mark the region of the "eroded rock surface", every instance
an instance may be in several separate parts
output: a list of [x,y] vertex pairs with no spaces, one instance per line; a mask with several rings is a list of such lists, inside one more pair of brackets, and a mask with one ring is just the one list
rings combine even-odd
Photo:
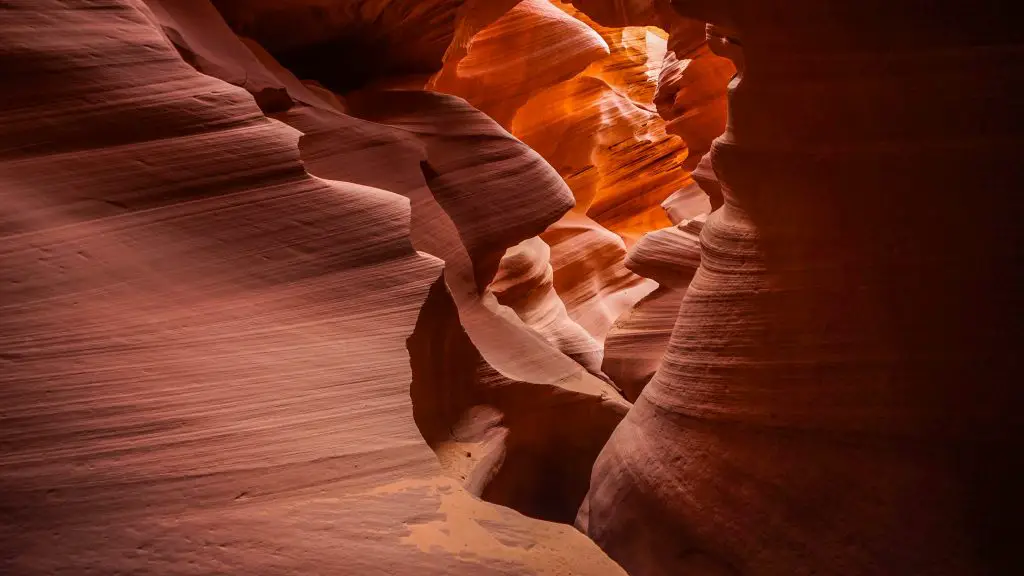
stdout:
[[624,265],[639,275],[658,281],[659,288],[636,303],[631,310],[619,317],[606,338],[602,369],[623,391],[628,400],[635,401],[660,366],[666,351],[682,300],[700,262],[699,236],[706,218],[702,216],[646,235],[632,248]]
[[[1,459],[3,571],[10,574],[115,573],[404,574],[621,573],[595,546],[568,526],[543,523],[477,500],[444,473],[414,422],[408,386],[412,376],[406,344],[442,262],[413,248],[409,200],[383,187],[313,176],[303,168],[299,131],[265,116],[249,93],[192,67],[215,66],[258,87],[281,90],[284,113],[344,121],[335,101],[304,92],[229,44],[216,26],[194,28],[176,3],[147,5],[127,0],[82,5],[36,0],[0,8],[2,68],[20,79],[1,96],[0,190],[5,210],[0,241],[3,450]],[[423,141],[397,139],[422,156]]]
[[[709,193],[720,193],[723,207],[710,215],[701,235],[701,262],[682,302],[663,363],[602,452],[578,524],[633,575],[726,574],[998,574],[1015,572],[1016,555],[1004,531],[1015,516],[1003,504],[1021,470],[1004,455],[1020,452],[1019,355],[1008,349],[1007,334],[1019,332],[1019,319],[1010,319],[1003,308],[1020,297],[1020,227],[998,207],[1014,195],[1024,174],[1009,154],[1024,137],[1017,72],[1024,57],[1020,32],[1005,25],[997,2],[931,4],[928,22],[906,4],[819,2],[679,2],[679,9],[716,24],[709,30],[712,49],[735,60],[741,74],[729,91],[729,129],[715,141],[705,167]],[[965,214],[964,191],[983,189],[987,206],[968,233],[958,233]],[[645,3],[605,2],[606,18],[614,17],[613,7]]]
[[0,10],[0,135],[0,573],[507,574],[760,575],[1013,574],[1008,534],[1020,446],[1018,355],[1006,349],[1018,333],[1020,234],[1009,207],[1020,181],[1022,35],[997,2],[885,3],[623,0],[14,0]]

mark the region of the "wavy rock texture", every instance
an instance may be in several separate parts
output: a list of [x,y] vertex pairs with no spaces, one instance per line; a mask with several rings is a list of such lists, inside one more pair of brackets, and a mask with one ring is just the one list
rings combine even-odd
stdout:
[[550,260],[550,246],[538,237],[532,237],[507,250],[499,264],[498,273],[488,287],[500,304],[510,307],[527,324],[592,373],[599,373],[602,356],[602,348],[580,325],[568,319],[565,305],[555,290],[553,269]]
[[[911,574],[952,575],[1017,573],[1019,562],[1005,528],[1017,514],[1005,505],[1021,470],[1007,455],[1021,453],[1019,355],[1008,347],[1021,327],[1006,311],[1020,306],[1020,226],[1001,208],[1019,188],[1024,173],[1011,155],[1024,139],[1017,72],[1024,63],[1024,39],[997,2],[932,4],[928,19],[905,4],[821,2],[740,2],[675,2],[686,14],[712,20],[711,47],[734,58],[742,71],[730,88],[729,130],[714,142],[709,160],[725,205],[709,217],[701,235],[701,263],[682,302],[664,361],[598,459],[578,524],[633,575],[708,574]],[[967,233],[962,231],[965,191],[985,189],[986,207]],[[605,3],[603,16],[613,25],[616,8],[630,3]]]
[[[596,58],[607,53],[607,47],[594,31],[546,2],[535,2],[506,14],[517,2],[473,2],[439,4],[429,9],[410,11],[408,2],[371,2],[354,11],[336,6],[323,8],[331,13],[322,29],[308,40],[309,50],[333,52],[337,50],[319,42],[319,35],[333,38],[353,36],[352,26],[369,28],[368,34],[384,35],[399,34],[404,27],[393,29],[385,15],[408,13],[409,18],[421,18],[428,14],[436,20],[438,33],[453,38],[445,58],[451,62],[459,61],[465,82],[461,90],[444,90],[470,98],[473,104],[500,121],[505,113],[514,113],[515,107],[502,106],[504,101],[514,101],[513,94],[525,94],[576,74]],[[319,10],[305,3],[259,2],[251,12],[240,4],[218,5],[237,32],[253,35],[271,49],[267,57],[277,57],[300,77],[328,86],[339,87],[332,80],[332,75],[346,72],[344,66],[305,55],[301,66],[289,65],[291,57],[289,43],[308,43],[295,35],[283,21],[304,22]],[[538,331],[554,338],[550,343],[580,360],[593,372],[599,374],[601,357],[600,340],[614,318],[595,315],[593,305],[579,314],[570,306],[571,319],[560,321],[555,335],[550,325],[530,326]],[[346,99],[363,103],[358,114],[372,114],[378,87],[422,88],[425,82],[414,78],[376,78],[372,87],[363,83],[359,91],[346,93]],[[569,302],[588,301],[610,293],[613,301],[620,300],[623,287],[616,285],[583,292]],[[549,299],[528,305],[533,308],[545,308],[558,315],[564,306]],[[251,21],[263,21],[268,28],[273,26],[273,16],[283,20],[280,32],[264,32]],[[499,39],[512,40],[512,45],[495,44],[490,24],[501,19]],[[488,59],[496,54],[480,46],[520,54],[521,58]],[[563,64],[552,66],[552,56],[567,56],[569,60],[568,70]],[[443,69],[431,82],[432,88],[444,84],[446,76]],[[573,325],[579,322],[598,326],[588,334]],[[611,278],[628,277],[628,272],[620,265]],[[534,312],[521,317],[529,323],[541,317]],[[475,79],[482,74],[490,84],[482,84]],[[641,278],[629,278],[631,284],[644,284]],[[542,220],[537,213],[526,221],[537,222]],[[487,98],[491,93],[502,93],[501,99]],[[490,91],[472,91],[477,84]],[[404,49],[417,50],[415,45],[406,45]],[[472,53],[466,51],[470,44],[476,47]],[[618,247],[620,258],[625,254],[624,248]],[[589,279],[574,281],[578,287]],[[495,209],[500,205],[487,205],[486,210]],[[289,40],[279,40],[277,36],[287,36]],[[600,244],[607,243],[607,238],[601,237]],[[548,51],[538,53],[537,46]],[[439,16],[447,9],[449,16]],[[542,268],[547,262],[536,262]],[[566,45],[558,44],[564,37]],[[374,31],[377,26],[386,30]]]
[[[694,237],[706,212],[721,205],[705,169],[694,174],[705,190],[682,169],[694,167],[725,127],[725,88],[735,69],[729,60],[712,54],[706,42],[703,23],[680,17],[661,3],[640,11],[617,7],[617,27],[603,26],[567,4],[557,4],[564,11],[598,32],[610,47],[610,55],[595,62],[579,76],[540,93],[519,110],[511,130],[557,166],[577,198],[577,211],[587,213],[631,241],[658,228],[632,249],[632,267],[624,251],[605,235],[580,232],[597,229],[599,224],[570,214],[543,235],[557,250],[564,273],[556,276],[556,288],[577,320],[600,336],[608,335],[602,369],[633,400],[659,366],[689,277],[696,266]],[[647,256],[649,247],[680,239],[678,229],[664,226],[693,220],[674,257],[663,249],[664,266],[655,265]],[[680,258],[686,262],[676,271],[687,279],[678,285],[641,270],[649,263],[652,270],[674,266]],[[658,280],[662,287],[650,293],[650,284],[636,284],[632,272]],[[624,287],[620,292],[595,290],[602,285]],[[606,248],[594,249],[594,239],[604,237]],[[646,27],[657,25],[669,31],[667,42],[659,30]],[[669,133],[681,136],[687,145],[668,137]],[[580,278],[597,278],[598,282],[579,282]]]
[[[103,573],[622,574],[645,575],[1014,574],[1010,524],[1022,445],[1018,359],[1021,232],[1010,204],[1021,184],[1023,34],[996,0],[932,3],[737,0],[363,0],[17,0],[0,5],[0,71],[8,82],[0,97],[0,407],[0,572],[15,574]],[[987,204],[965,212],[966,194],[983,189]],[[522,516],[576,523],[599,547],[571,528]]]
[[[631,243],[644,233],[670,224],[658,204],[670,195],[686,192],[689,203],[687,218],[708,210],[707,201],[683,168],[687,150],[680,140],[669,135],[655,108],[655,95],[667,54],[663,32],[640,27],[614,29],[602,27],[568,5],[541,0],[489,2],[434,3],[412,12],[406,2],[364,2],[357,11],[330,4],[315,8],[312,3],[259,2],[250,11],[238,4],[218,3],[237,32],[255,36],[287,65],[290,45],[309,44],[311,50],[338,52],[321,44],[323,38],[400,35],[408,24],[392,25],[388,15],[406,14],[409,20],[434,19],[431,36],[452,37],[441,69],[428,83],[429,88],[462,96],[540,152],[558,170],[573,191],[579,213],[591,215],[593,222],[577,217],[554,226],[545,241],[570,240],[564,246],[554,244],[551,251],[555,288],[572,320],[583,327],[598,347],[615,318],[655,287],[623,267],[627,247],[603,229],[607,227]],[[695,76],[706,67],[690,66],[691,72],[672,74],[673,87],[663,99],[678,99],[677,113],[698,116],[697,124],[708,127],[722,115],[704,114],[706,95],[723,89],[697,86],[719,81],[707,75]],[[343,73],[346,66],[305,55],[301,66],[288,66],[302,77],[333,86],[332,74]],[[425,83],[415,78],[377,78],[375,86],[422,88]],[[695,43],[691,23],[685,27],[685,42],[668,40],[686,48],[686,57],[703,45],[702,25]],[[320,11],[323,21],[305,39],[288,22],[304,22]],[[601,352],[586,351],[592,371],[597,371]],[[561,337],[540,326],[532,326],[552,338],[552,345],[562,346]],[[352,98],[373,99],[375,91],[349,94]],[[421,54],[429,53],[414,43],[405,47]],[[521,317],[528,322],[538,317],[535,313]],[[389,54],[377,53],[379,59],[391,61]]]
[[[487,288],[508,246],[536,234],[572,206],[571,196],[558,176],[534,153],[459,98],[413,91],[368,92],[350,97],[342,108],[377,122],[367,122],[329,109],[293,106],[274,116],[306,133],[301,148],[305,165],[316,175],[394,190],[413,200],[412,239],[414,247],[445,260],[445,284],[458,311],[453,313],[437,295],[425,308],[439,307],[453,318],[423,312],[431,322],[422,322],[409,346],[417,372],[413,386],[418,426],[440,457],[446,471],[463,481],[476,494],[542,518],[571,522],[585,494],[593,459],[629,406],[610,385],[586,372],[600,375],[601,346],[567,316],[564,306],[550,288],[540,292],[530,274],[503,272],[501,293]],[[495,431],[488,446],[497,456],[481,460],[456,447],[459,427]],[[554,402],[562,416],[550,426],[539,426],[525,417]],[[263,51],[261,61],[285,86],[303,85]],[[431,338],[445,340],[454,325],[471,340],[442,350],[428,343]],[[491,392],[490,388],[514,385],[515,394]],[[225,44],[232,33],[223,24],[219,32]],[[179,16],[168,23],[173,27],[187,19]],[[474,415],[484,415],[484,422],[474,423]],[[481,411],[484,399],[494,404]],[[564,434],[556,430],[569,422]],[[181,5],[170,4],[176,14]]]
[[[685,143],[665,132],[665,125],[653,105],[659,74],[667,54],[667,42],[662,31],[643,27],[610,28],[601,26],[567,4],[558,4],[562,9],[598,32],[610,47],[610,55],[595,62],[571,82],[541,96],[535,105],[519,113],[513,131],[544,154],[554,166],[566,166],[565,173],[583,212],[632,243],[643,233],[670,224],[658,204],[667,196],[691,183],[689,175],[681,166],[688,153]],[[588,153],[585,163],[578,160],[580,152],[569,152],[574,148]],[[559,149],[548,152],[554,145]]]
[[683,161],[683,167],[691,171],[703,155],[710,150],[711,143],[724,129],[727,111],[726,86],[735,72],[735,66],[726,58],[714,54],[705,37],[705,25],[703,21],[680,16],[672,9],[670,0],[573,0],[574,12],[597,28],[609,30],[643,27],[657,27],[668,33],[666,50],[660,65],[654,68],[657,79],[657,92],[650,101],[657,105],[657,112],[664,121],[667,133],[680,136],[688,148],[688,156]]
[[[243,58],[239,46],[226,51],[248,75],[274,77],[279,83],[276,118],[305,132],[300,148],[305,165],[316,175],[392,190],[412,199],[412,236],[413,247],[444,259],[446,285],[459,308],[458,319],[474,341],[466,353],[438,355],[430,361],[445,367],[461,364],[488,376],[474,379],[473,388],[485,389],[512,383],[539,385],[518,388],[526,398],[475,390],[465,396],[492,396],[509,427],[503,429],[507,442],[494,445],[506,458],[489,460],[479,469],[472,457],[454,459],[447,436],[437,436],[437,429],[447,430],[478,410],[443,392],[449,387],[447,379],[414,378],[417,422],[449,472],[471,466],[473,477],[493,478],[504,490],[489,489],[483,496],[537,516],[571,522],[586,491],[592,461],[627,408],[611,387],[583,370],[600,374],[601,348],[578,326],[566,317],[564,307],[552,292],[530,304],[549,313],[530,318],[545,323],[525,326],[487,290],[480,289],[494,274],[494,266],[507,246],[540,230],[571,206],[571,198],[555,173],[535,153],[513,139],[491,121],[456,98],[416,92],[390,92],[343,104],[334,99],[330,106],[307,106],[287,94],[310,91],[270,56],[251,44],[257,58]],[[193,44],[178,49],[193,55],[196,63],[211,61],[218,55],[205,53],[207,46],[228,47],[233,35],[203,1],[152,4],[173,38],[192,38]],[[555,428],[569,422],[568,433],[551,432],[513,413],[531,414],[551,402],[552,395],[562,415]],[[337,112],[349,108],[388,124],[369,123]],[[437,406],[424,390],[451,401]],[[539,336],[554,335],[555,350]],[[222,66],[207,71],[220,75]]]
[[509,128],[511,132],[542,154],[565,178],[577,200],[577,211],[633,241],[643,232],[668,224],[657,205],[665,197],[688,183],[688,174],[679,167],[686,148],[680,141],[667,135],[652,103],[667,42],[658,32],[640,28],[616,29],[600,27],[569,6],[541,0],[531,0],[521,4],[473,37],[462,60],[449,60],[431,87],[463,96]]
[[[0,95],[0,193],[7,210],[0,221],[2,383],[0,405],[3,421],[1,559],[5,573],[306,573],[427,574],[621,573],[590,543],[569,527],[538,522],[476,500],[445,475],[414,424],[407,343],[441,262],[414,250],[417,216],[407,200],[380,187],[310,176],[300,162],[299,131],[266,117],[247,92],[194,70],[175,50],[171,37],[194,66],[215,68],[257,92],[278,91],[263,103],[276,111],[340,121],[339,102],[262,67],[206,19],[191,20],[182,3],[100,2],[84,5],[35,0],[0,8],[0,67],[20,80]],[[458,172],[459,156],[431,155],[429,141],[394,138],[414,158],[439,166],[440,178]],[[387,141],[392,129],[362,125],[366,135]],[[352,160],[369,163],[371,150]]]
[[682,222],[678,225],[647,234],[631,249],[625,266],[639,275],[658,281],[659,288],[641,300],[628,312],[619,317],[611,329],[605,342],[605,352],[602,369],[623,391],[626,398],[633,402],[661,364],[686,290],[700,262],[699,236],[705,217],[700,217]]
[[[689,156],[683,142],[670,136],[667,129],[693,142],[694,149],[701,155],[725,126],[725,86],[734,69],[728,60],[711,54],[704,40],[704,25],[663,10],[651,22],[672,31],[667,41],[661,31],[640,26],[614,28],[602,26],[566,3],[522,2],[505,17],[498,19],[467,43],[466,52],[449,53],[444,70],[433,81],[436,88],[461,94],[500,120],[513,116],[509,130],[544,156],[563,176],[577,200],[574,212],[549,228],[542,238],[550,244],[555,287],[571,317],[601,343],[614,321],[655,287],[630,272],[625,265],[626,246],[604,229],[612,230],[631,244],[644,233],[670,225],[661,203],[672,197],[669,218],[688,219],[709,211],[708,197],[683,168],[697,164],[698,156]],[[576,33],[562,32],[557,56],[547,60],[546,67],[562,69],[568,77],[591,55],[590,63],[566,81],[552,83],[556,73],[524,76],[523,70],[535,70],[522,57],[551,36],[543,31],[560,27]],[[598,37],[609,47],[606,55],[588,51]],[[480,64],[463,73],[463,61],[474,56]],[[567,16],[587,27],[564,25]],[[662,334],[671,329],[671,322],[658,328]],[[663,301],[666,324],[669,301]],[[523,31],[528,21],[533,34]],[[672,122],[667,125],[657,112]]]
[[[418,332],[424,336],[415,342],[461,338],[463,329],[468,341],[427,357],[434,365],[418,383],[434,391],[432,397],[450,400],[445,408],[425,408],[419,412],[437,419],[430,427],[443,431],[452,428],[467,410],[487,403],[503,413],[509,434],[509,452],[494,481],[508,485],[504,492],[484,491],[484,497],[545,518],[569,520],[583,498],[593,458],[628,407],[611,386],[584,369],[599,373],[600,351],[595,342],[565,314],[564,307],[549,290],[518,301],[510,291],[531,288],[530,273],[520,273],[512,284],[514,253],[504,252],[511,243],[529,238],[567,209],[569,197],[560,179],[533,152],[510,137],[492,121],[455,98],[437,94],[387,91],[352,104],[358,115],[415,133],[427,147],[426,183],[436,205],[445,209],[437,214],[423,210],[423,246],[444,257],[446,264],[445,282],[458,314],[450,322],[436,321],[437,332],[431,337],[428,325]],[[561,411],[561,424],[568,424],[574,443],[588,445],[586,456],[578,460],[568,455],[581,453],[564,444],[535,418],[553,400]],[[556,494],[559,477],[574,485],[572,498],[537,497],[546,484]],[[448,115],[425,127],[423,118],[442,112]],[[506,262],[496,287],[488,287],[502,262]],[[449,105],[440,110],[422,104],[424,99]],[[558,473],[544,474],[540,461],[548,459],[547,469]],[[553,211],[546,213],[541,207],[553,204]],[[447,230],[440,223],[450,218]]]
[[431,83],[432,88],[464,96],[536,150],[557,169],[572,190],[577,203],[574,212],[549,228],[542,238],[549,246],[554,288],[572,318],[600,343],[616,318],[655,286],[625,269],[626,246],[609,228],[632,241],[645,231],[669,224],[657,203],[691,181],[679,165],[685,155],[685,146],[667,135],[652,105],[666,40],[647,29],[614,30],[601,28],[568,6],[541,0],[526,0],[501,17],[471,15],[485,9],[466,5],[465,20],[455,35],[471,38],[448,53],[444,67]]
[[430,88],[460,95],[503,125],[508,126],[516,112],[533,93],[571,78],[585,69],[593,62],[608,55],[609,49],[604,40],[590,27],[560,10],[547,0],[523,0],[501,17],[472,36],[460,59],[449,58],[441,72],[431,81]]
[[680,136],[687,145],[689,154],[682,167],[692,171],[702,157],[710,151],[712,141],[724,131],[727,112],[727,85],[737,70],[730,60],[714,54],[705,39],[705,28],[701,22],[684,18],[671,18],[668,24],[669,35],[667,53],[660,71],[655,102],[659,114],[666,122],[666,132]]

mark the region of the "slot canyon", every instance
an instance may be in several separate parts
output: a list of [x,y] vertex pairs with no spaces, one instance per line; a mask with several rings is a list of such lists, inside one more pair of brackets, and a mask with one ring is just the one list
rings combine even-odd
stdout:
[[0,0],[0,575],[85,575],[1015,576],[1024,572],[1014,541],[1024,479],[1022,229],[1014,199],[1024,193],[1024,26],[997,0]]

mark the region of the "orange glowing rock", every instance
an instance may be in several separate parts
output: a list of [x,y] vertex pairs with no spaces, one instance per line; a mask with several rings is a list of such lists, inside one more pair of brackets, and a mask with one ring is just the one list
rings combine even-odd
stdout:
[[551,247],[555,292],[563,301],[570,317],[585,328],[598,344],[617,317],[655,286],[624,268],[625,245],[607,229],[632,242],[644,232],[669,225],[659,203],[676,190],[693,184],[681,166],[686,157],[684,143],[666,133],[653,103],[666,46],[664,36],[645,28],[603,29],[567,5],[541,0],[522,1],[500,18],[471,17],[473,7],[466,5],[463,19],[479,23],[465,46],[451,49],[443,67],[430,86],[462,96],[506,126],[510,132],[539,152],[563,177],[577,199],[573,214],[552,226],[542,237]]
[[588,26],[558,9],[547,0],[523,0],[507,13],[479,31],[469,40],[462,58],[448,58],[444,67],[428,86],[432,89],[459,95],[503,125],[507,127],[518,109],[536,92],[574,77],[593,62],[608,55],[608,48],[601,36]]
[[735,71],[735,66],[727,59],[713,54],[704,39],[703,26],[693,26],[694,22],[681,19],[670,37],[670,48],[661,69],[655,101],[659,115],[667,122],[665,131],[680,136],[687,144],[690,154],[683,166],[692,171],[701,158],[710,150],[712,141],[724,131],[727,111],[726,88]]

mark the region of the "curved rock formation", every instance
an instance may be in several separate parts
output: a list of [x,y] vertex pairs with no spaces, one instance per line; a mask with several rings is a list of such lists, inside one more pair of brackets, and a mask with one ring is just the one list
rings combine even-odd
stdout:
[[518,109],[536,92],[572,78],[596,61],[608,55],[610,50],[604,40],[590,27],[560,10],[547,0],[523,0],[505,14],[477,32],[467,43],[463,54],[451,56],[429,86],[433,90],[458,94],[503,125],[509,126]]
[[540,237],[552,247],[552,265],[554,272],[554,289],[565,304],[570,317],[591,334],[601,344],[615,319],[641,298],[655,289],[656,284],[633,273],[625,267],[626,248],[621,238],[585,216],[575,213],[570,213],[554,224]]
[[542,0],[526,0],[498,19],[482,5],[465,7],[466,30],[475,34],[462,46],[450,50],[443,69],[433,80],[430,87],[461,95],[496,119],[555,166],[571,189],[577,202],[574,212],[549,228],[541,237],[550,245],[555,291],[564,303],[570,317],[600,343],[616,318],[655,287],[625,268],[626,244],[608,229],[632,242],[644,232],[669,224],[657,203],[673,192],[693,184],[680,165],[687,152],[679,140],[666,134],[652,104],[665,47],[664,38],[644,28],[614,29],[600,27],[569,6]]
[[498,302],[513,309],[523,322],[542,335],[557,348],[593,373],[601,374],[602,347],[584,328],[568,318],[565,304],[556,292],[549,245],[539,237],[532,237],[507,250],[499,264],[498,273],[488,288],[495,296]]
[[[409,347],[416,370],[412,393],[417,424],[449,474],[463,480],[474,493],[539,517],[570,522],[586,492],[592,461],[627,408],[612,387],[584,371],[600,375],[601,347],[569,317],[555,293],[532,291],[530,275],[501,274],[502,294],[487,288],[507,247],[538,232],[571,207],[571,197],[558,176],[538,156],[459,98],[416,91],[367,92],[351,95],[339,107],[378,122],[353,118],[332,107],[295,105],[278,110],[274,117],[304,132],[300,147],[305,167],[318,176],[392,190],[412,200],[412,246],[445,261],[445,293],[429,299]],[[233,35],[225,25],[194,27],[194,11],[173,2],[159,11],[175,38],[217,35],[218,44],[227,45]],[[461,427],[494,431],[490,415],[500,414],[501,433],[489,435],[489,451],[503,458],[460,457],[473,451],[451,450],[462,436]],[[259,74],[276,77],[285,91],[302,84],[265,52],[257,52],[258,60],[238,58],[245,67],[266,66]],[[522,417],[554,401],[562,412],[551,433]],[[448,341],[454,335],[460,344],[438,349],[430,340]],[[509,385],[522,392],[512,396],[489,389]],[[575,437],[555,433],[566,422]],[[491,479],[508,487],[502,490],[487,489]],[[527,299],[510,297],[512,292],[525,290]],[[483,397],[494,405],[479,411]],[[560,466],[538,465],[540,461],[558,462]],[[535,486],[548,485],[551,496]],[[559,489],[555,482],[564,482],[569,488]],[[455,301],[454,313],[445,298]]]
[[703,22],[682,18],[674,18],[669,21],[668,50],[659,77],[655,101],[659,115],[666,121],[666,132],[680,136],[686,142],[689,152],[684,168],[693,170],[702,157],[710,150],[712,141],[724,131],[727,111],[727,86],[736,69],[730,60],[714,54],[705,39]]
[[[600,350],[584,331],[566,316],[562,304],[532,293],[530,302],[517,301],[502,284],[510,278],[510,258],[505,254],[506,268],[496,289],[491,283],[508,243],[534,235],[567,207],[554,192],[564,185],[545,164],[513,165],[520,154],[539,162],[539,158],[474,109],[446,106],[442,117],[423,100],[451,103],[457,99],[437,94],[386,92],[352,103],[358,115],[415,133],[427,147],[427,185],[435,205],[434,212],[423,211],[423,231],[418,244],[445,258],[445,282],[458,314],[447,323],[436,320],[437,332],[430,332],[430,322],[419,331],[424,337],[409,345],[412,351],[432,340],[468,337],[468,341],[428,355],[434,364],[417,383],[433,391],[425,395],[449,402],[443,409],[432,402],[420,413],[433,414],[433,428],[440,427],[440,436],[427,436],[434,446],[450,442],[443,431],[457,426],[474,407],[488,405],[499,410],[508,433],[507,453],[500,468],[483,474],[507,488],[488,487],[481,494],[490,501],[507,504],[538,517],[570,521],[584,496],[593,459],[629,405],[607,384],[584,369],[599,373]],[[547,325],[529,314],[538,305],[554,313]],[[548,425],[539,418],[546,406],[553,412]],[[515,284],[522,289],[530,285],[525,274]],[[546,203],[556,208],[549,213],[541,209]],[[434,124],[424,124],[424,117],[435,117]],[[476,167],[481,160],[489,163],[483,169]],[[563,480],[571,487],[558,489]],[[447,230],[440,224],[450,218]]]
[[626,398],[633,403],[660,366],[668,345],[671,332],[675,324],[679,308],[688,286],[700,262],[699,234],[706,218],[702,217],[682,222],[678,225],[645,235],[630,251],[625,266],[637,274],[658,281],[659,288],[641,300],[629,311],[618,318],[607,336],[602,369],[623,391]]
[[[1020,470],[1006,455],[1021,453],[1019,356],[1007,348],[1020,323],[1006,312],[1020,304],[1020,228],[1002,208],[1024,177],[1011,152],[1024,137],[1017,72],[1024,63],[1024,41],[995,2],[931,4],[926,19],[908,3],[740,2],[675,2],[687,14],[712,20],[711,47],[738,60],[742,75],[730,87],[729,129],[713,145],[710,159],[725,205],[709,217],[701,236],[702,262],[684,298],[663,365],[599,456],[579,525],[633,575],[708,574],[909,574],[954,575],[1015,573],[1006,527],[1015,516],[1005,505]],[[990,207],[963,233],[965,191],[984,189]]]
[[[216,35],[184,25],[180,5],[107,0],[101,11],[49,0],[0,7],[0,66],[20,79],[0,97],[0,194],[6,210],[0,221],[0,316],[2,451],[0,462],[2,565],[4,573],[306,573],[425,574],[620,573],[617,567],[572,528],[538,522],[476,500],[444,475],[413,423],[406,342],[441,263],[416,251],[410,242],[409,201],[380,188],[310,176],[300,163],[299,132],[265,116],[247,92],[191,68],[161,30],[172,29],[200,65],[252,72],[258,59],[232,57]],[[310,114],[341,119],[333,102],[321,102],[265,69],[254,85],[282,91],[274,109],[304,106]]]
[[658,204],[672,193],[692,183],[682,165],[688,154],[685,142],[666,133],[664,121],[658,116],[654,103],[659,74],[667,54],[667,43],[663,31],[639,26],[615,28],[601,26],[568,4],[558,4],[561,8],[599,33],[611,49],[608,57],[597,60],[574,80],[539,96],[518,114],[512,130],[563,172],[577,199],[577,209],[630,242],[635,241],[642,233],[669,225]]
[[[12,0],[0,8],[0,155],[0,574],[615,574],[652,575],[1016,575],[1010,541],[1022,440],[1019,381],[1020,233],[1010,202],[1024,175],[1014,155],[1023,138],[1024,35],[996,0],[957,3],[713,0]],[[968,193],[983,190],[989,203],[968,212]]]

